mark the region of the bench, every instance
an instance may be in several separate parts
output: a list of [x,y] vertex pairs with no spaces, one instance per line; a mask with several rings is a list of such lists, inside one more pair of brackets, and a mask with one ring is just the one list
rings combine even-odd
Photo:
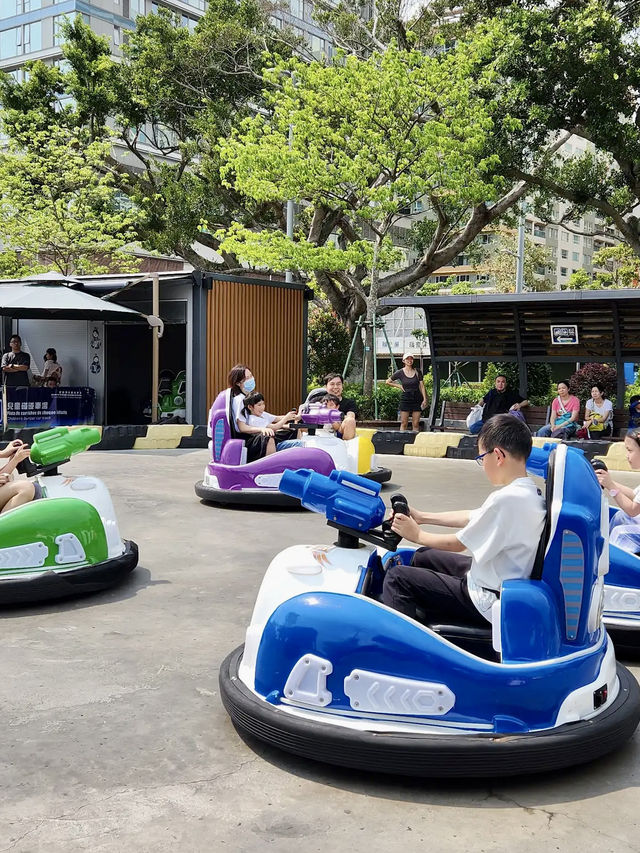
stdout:
[[[467,432],[466,421],[472,404],[447,401],[443,401],[439,420],[434,423],[434,430],[449,432]],[[522,409],[526,424],[534,433],[548,422],[550,414],[550,406],[529,406]]]

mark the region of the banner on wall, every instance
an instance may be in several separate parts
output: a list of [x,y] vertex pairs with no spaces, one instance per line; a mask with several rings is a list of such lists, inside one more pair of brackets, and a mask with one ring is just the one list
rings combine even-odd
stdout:
[[[95,390],[88,387],[66,387],[62,386],[56,389],[29,387],[7,388],[8,400],[7,404],[8,424],[10,428],[16,427],[29,428],[63,426],[94,423],[95,397]],[[2,416],[2,407],[0,401],[0,419]]]

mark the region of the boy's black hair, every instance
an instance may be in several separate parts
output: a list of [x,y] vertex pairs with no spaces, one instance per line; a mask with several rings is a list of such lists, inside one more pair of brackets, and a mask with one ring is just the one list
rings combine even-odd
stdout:
[[492,417],[484,424],[479,434],[478,442],[482,444],[484,451],[490,452],[497,448],[501,449],[517,459],[526,460],[531,452],[532,444],[532,436],[524,422],[510,414],[500,414]]
[[245,397],[243,403],[244,412],[249,413],[249,407],[254,406],[259,403],[264,401],[264,397],[261,393],[257,392],[253,392]]
[[340,402],[340,399],[335,395],[331,394],[327,394],[323,397],[321,402],[324,404],[328,402],[332,402],[339,406]]
[[640,395],[632,395],[630,399],[629,405],[632,406],[636,403],[640,401]]

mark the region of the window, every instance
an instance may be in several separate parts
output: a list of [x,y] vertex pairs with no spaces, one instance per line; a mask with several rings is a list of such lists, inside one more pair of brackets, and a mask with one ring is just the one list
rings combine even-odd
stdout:
[[576,234],[574,234],[573,237],[573,244],[577,245],[578,244],[580,243],[580,236]]
[[492,235],[490,234],[481,234],[480,237],[480,244],[483,245],[487,245],[491,243],[492,241]]
[[572,259],[573,261],[578,262],[579,260],[579,253],[574,251],[573,253],[572,251]]
[[555,259],[557,258],[557,248],[555,247],[551,247],[550,253],[551,251],[551,257]]
[[316,58],[320,58],[324,55],[325,45],[325,40],[315,35],[311,35],[309,40],[311,51]]
[[562,259],[567,259],[568,257],[568,251],[564,249],[561,250],[561,255]]
[[546,269],[544,265],[537,265],[535,268],[535,274],[540,275],[545,275]]
[[558,234],[558,230],[557,227],[549,226],[547,230],[547,231],[549,238],[553,239],[557,239]]
[[119,46],[121,43],[121,28],[117,26],[114,26],[113,39],[114,46]]
[[534,226],[534,233],[533,231],[535,237],[545,238],[546,235],[545,226],[537,222]]
[[567,275],[567,268],[565,267],[561,267],[560,270],[560,274],[562,277],[566,277]]
[[145,15],[145,0],[130,0],[130,17],[133,19],[140,15]]
[[3,0],[0,3],[0,19],[5,19],[42,8],[42,0]]
[[591,237],[585,237],[584,240],[584,244],[586,248],[591,248],[593,244],[593,238]]
[[36,22],[32,24],[27,24],[9,29],[0,31],[0,59],[4,59],[41,50],[42,46],[41,33],[41,22]]
[[562,233],[561,231],[561,241],[564,242],[568,242],[569,236],[567,232],[563,231]]

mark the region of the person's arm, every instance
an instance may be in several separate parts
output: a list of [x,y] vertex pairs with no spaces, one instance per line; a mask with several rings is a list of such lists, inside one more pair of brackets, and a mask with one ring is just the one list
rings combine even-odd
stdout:
[[417,522],[411,517],[401,514],[395,514],[393,518],[391,527],[393,531],[408,541],[418,545],[459,553],[463,552],[467,549],[454,534],[436,534],[421,530]]
[[577,405],[572,409],[571,413],[571,417],[569,423],[575,422],[579,419],[580,411],[580,406],[578,401],[578,405]]
[[423,409],[427,407],[427,401],[426,392],[424,384],[424,378],[422,374],[418,371],[419,381],[419,387],[422,398],[422,407]]
[[[596,471],[596,475],[601,485],[608,490],[618,506],[631,517],[635,517],[640,515],[640,503],[634,499],[635,493],[631,488],[613,480],[609,471],[602,469]],[[616,492],[612,496],[611,492]]]
[[437,512],[435,513],[422,512],[410,507],[410,516],[420,525],[425,524],[436,525],[455,528],[464,528],[470,521],[471,511],[464,510]]
[[603,422],[605,426],[606,425],[609,424],[613,419],[613,407],[611,403],[611,408],[609,408],[606,412],[605,418]]
[[11,474],[20,462],[28,458],[30,454],[29,446],[25,445],[17,450],[5,465],[1,468],[0,473],[7,474]]
[[12,456],[16,452],[23,447],[23,442],[19,439],[14,439],[2,450],[0,450],[0,458],[7,458]]
[[287,413],[278,417],[273,423],[272,421],[271,427],[275,430],[281,429],[289,422],[294,420],[298,417],[295,410],[292,410]]
[[402,386],[400,382],[392,379],[393,378],[387,378],[385,384],[394,387],[398,388],[402,388]]
[[274,436],[274,429],[270,427],[256,427],[248,425],[246,422],[238,419],[237,424],[238,431],[243,434],[251,435],[252,434],[260,434],[268,436]]
[[520,401],[513,404],[510,408],[510,410],[515,410],[517,411],[530,405],[528,398]]

